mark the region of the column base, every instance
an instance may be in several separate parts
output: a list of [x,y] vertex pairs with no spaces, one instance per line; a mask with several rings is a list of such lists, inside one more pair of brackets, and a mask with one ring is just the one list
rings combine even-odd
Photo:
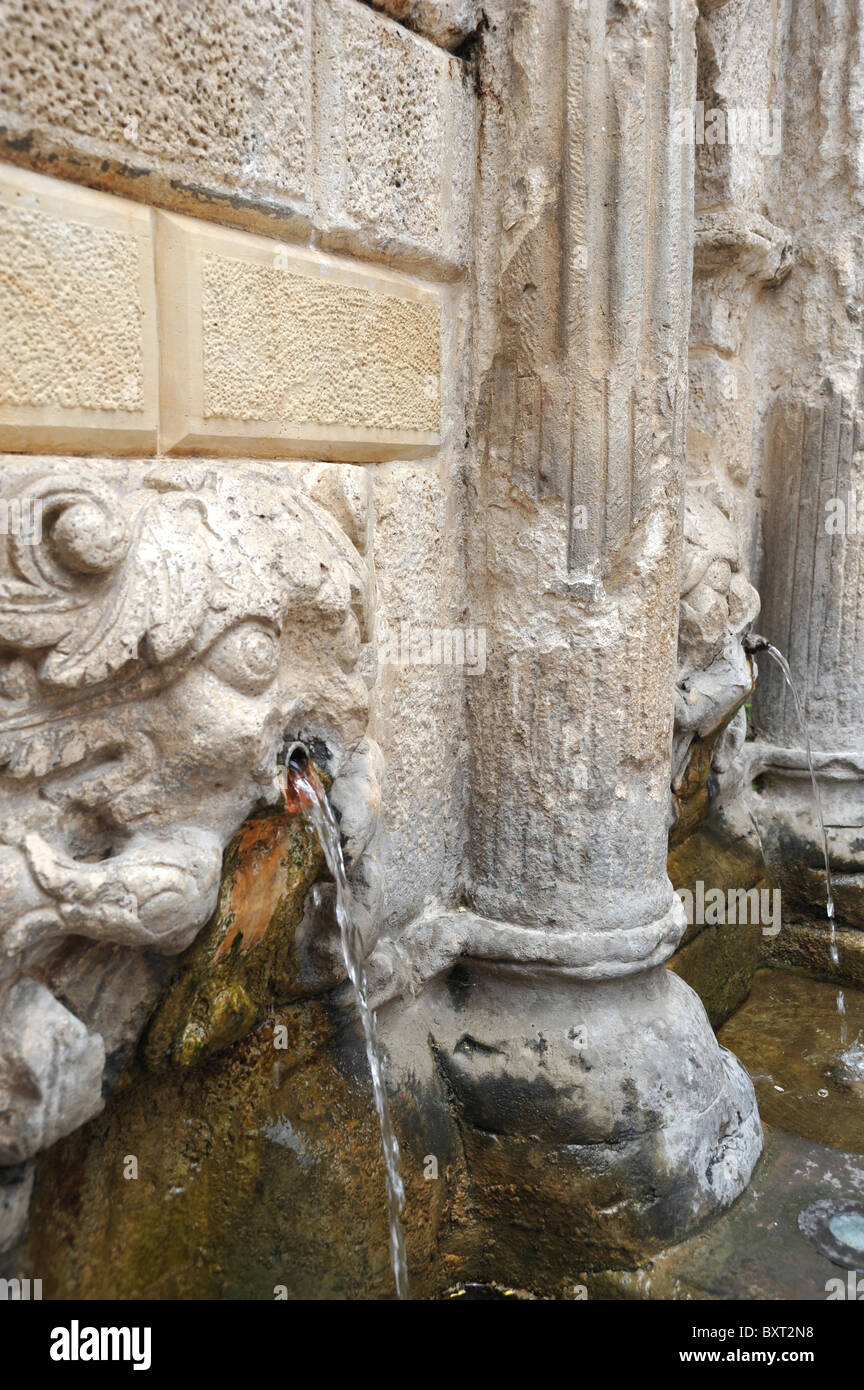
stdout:
[[465,1161],[469,1212],[456,1231],[455,1248],[471,1277],[545,1291],[559,1288],[569,1269],[629,1267],[683,1238],[731,1204],[745,1188],[762,1147],[762,1133],[752,1085],[738,1061],[718,1045],[698,996],[679,978],[661,966],[623,979],[589,982],[568,978],[566,973],[462,959],[428,989],[387,1034],[392,1070],[404,1072],[401,1087],[424,1086],[417,1063],[421,1035],[427,1038],[460,1131]]
[[[822,843],[805,751],[776,748],[758,741],[748,745],[748,785],[755,781],[755,788],[747,792],[747,805],[758,827],[764,858],[782,888],[784,917],[801,912],[829,928],[826,916],[827,887]],[[836,920],[851,927],[864,929],[864,755],[860,751],[836,752],[816,750],[812,753],[827,834]]]

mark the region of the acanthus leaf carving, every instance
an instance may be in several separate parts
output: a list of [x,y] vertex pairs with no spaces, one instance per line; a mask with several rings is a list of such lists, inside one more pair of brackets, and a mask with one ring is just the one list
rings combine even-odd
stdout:
[[[21,510],[41,514],[41,534],[7,536],[0,566],[0,777],[5,793],[0,819],[0,1040],[31,1003],[47,1036],[25,1063],[35,1081],[26,1103],[0,1110],[0,1152],[20,1161],[89,1117],[102,1101],[92,1073],[105,1049],[33,976],[52,952],[82,938],[118,949],[170,956],[186,948],[215,909],[224,847],[252,809],[277,800],[276,755],[286,736],[308,739],[327,750],[328,772],[352,808],[352,855],[361,860],[377,819],[377,751],[366,737],[369,691],[355,670],[362,652],[369,579],[360,556],[322,506],[254,467],[216,470],[199,464],[122,465],[101,476],[97,465],[81,464],[74,475],[50,465],[39,471],[31,460],[9,468],[5,485]],[[368,881],[369,939],[374,939],[378,892],[373,868],[354,862],[358,883]],[[83,1071],[60,1090],[51,1068],[59,1055]]]

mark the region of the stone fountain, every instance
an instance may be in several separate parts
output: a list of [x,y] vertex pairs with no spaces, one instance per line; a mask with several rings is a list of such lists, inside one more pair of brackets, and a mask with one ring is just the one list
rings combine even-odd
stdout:
[[[0,85],[0,793],[0,1258],[42,1279],[50,1297],[391,1297],[378,1131],[323,858],[298,806],[283,806],[276,759],[293,740],[307,748],[338,818],[401,1151],[412,1296],[434,1298],[463,1279],[568,1299],[585,1271],[626,1271],[711,1225],[745,1192],[764,1142],[752,1082],[712,1032],[730,1001],[693,988],[696,942],[674,888],[716,869],[747,888],[772,867],[805,903],[821,886],[808,866],[799,738],[775,687],[763,678],[747,725],[756,672],[743,643],[754,621],[776,641],[784,626],[806,676],[850,920],[858,926],[860,721],[842,660],[843,616],[857,591],[849,541],[822,536],[817,506],[857,478],[857,360],[837,307],[832,363],[799,342],[763,392],[756,367],[797,312],[793,243],[813,208],[791,204],[802,152],[701,147],[690,118],[700,102],[725,112],[750,87],[768,102],[777,65],[793,67],[795,18],[753,34],[741,0],[586,1],[291,0],[267,14],[154,0],[146,35],[124,0],[82,19],[68,65],[72,19],[50,0],[0,0],[14,50]],[[122,85],[102,71],[113,50],[131,54]],[[861,200],[831,187],[833,224]],[[783,538],[791,490],[801,546]],[[828,228],[810,250],[826,276]]]

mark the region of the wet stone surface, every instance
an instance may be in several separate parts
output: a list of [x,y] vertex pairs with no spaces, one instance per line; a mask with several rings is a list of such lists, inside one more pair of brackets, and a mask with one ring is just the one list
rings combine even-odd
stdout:
[[750,1186],[735,1205],[708,1229],[636,1270],[578,1276],[587,1286],[589,1299],[822,1301],[849,1298],[849,1282],[857,1277],[819,1251],[799,1228],[799,1214],[815,1202],[829,1200],[835,1204],[860,1202],[864,1193],[864,1156],[842,1153],[778,1131],[767,1130],[765,1151]]
[[719,1041],[741,1059],[754,1083],[762,1121],[805,1138],[853,1153],[864,1153],[864,1067],[855,1067],[859,1033],[864,1039],[864,990],[843,986],[846,1010],[846,1042],[841,1042],[841,1018],[837,1011],[838,985],[783,971],[766,970],[757,972],[749,999],[718,1032]]

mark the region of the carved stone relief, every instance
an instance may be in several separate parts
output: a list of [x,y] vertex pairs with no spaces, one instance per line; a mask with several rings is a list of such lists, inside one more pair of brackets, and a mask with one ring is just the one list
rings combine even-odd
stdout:
[[[334,804],[343,808],[349,849],[373,944],[377,882],[372,864],[361,864],[377,815],[376,755],[366,736],[369,692],[356,669],[363,645],[368,579],[360,556],[326,511],[296,489],[268,482],[252,469],[218,470],[206,465],[60,467],[56,460],[7,463],[7,496],[40,520],[32,534],[7,536],[0,585],[0,754],[3,799],[0,839],[0,1162],[19,1163],[81,1123],[101,1107],[106,1049],[136,1040],[144,1000],[159,988],[158,960],[186,948],[215,908],[224,846],[251,809],[277,801],[276,756],[285,738],[306,740],[332,775]],[[113,994],[110,1029],[94,1026],[106,1010],[101,991]],[[43,982],[55,981],[59,994],[79,983],[70,1009]]]

